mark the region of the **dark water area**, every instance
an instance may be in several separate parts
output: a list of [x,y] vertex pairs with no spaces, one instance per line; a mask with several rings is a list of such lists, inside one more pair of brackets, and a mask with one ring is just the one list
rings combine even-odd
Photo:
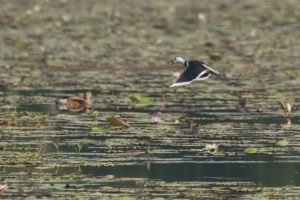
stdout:
[[[108,174],[113,174],[117,178],[141,178],[169,182],[195,182],[212,185],[218,182],[253,182],[264,187],[279,187],[291,185],[299,186],[299,162],[290,161],[288,162],[273,162],[263,161],[259,162],[254,160],[246,162],[242,161],[236,162],[218,162],[210,161],[198,163],[191,162],[181,163],[168,163],[164,164],[156,163],[151,164],[148,160],[151,169],[147,169],[144,162],[138,165],[122,166],[108,166],[104,167],[88,166],[80,166],[80,174],[97,177],[98,176],[104,176]],[[67,167],[39,170],[30,167],[22,168],[16,168],[12,167],[4,169],[7,174],[12,174],[24,171],[24,172],[29,173],[39,171],[39,173],[52,174],[57,176],[67,174],[78,172],[78,167]],[[74,180],[74,183],[79,184],[85,180]]]
[[279,187],[289,185],[299,186],[300,183],[299,178],[299,163],[279,163],[275,162],[265,163],[266,162],[258,163],[254,162],[244,163],[229,163],[231,162],[223,163],[183,163],[161,164],[151,164],[151,168],[149,171],[145,170],[145,166],[134,166],[126,167],[122,166],[109,168],[109,167],[102,168],[96,167],[82,167],[82,173],[97,175],[110,174],[114,174],[118,177],[134,177],[147,178],[157,180],[168,181],[166,182],[175,181],[198,182],[211,182],[211,183],[223,181],[234,181],[255,182],[267,187]]

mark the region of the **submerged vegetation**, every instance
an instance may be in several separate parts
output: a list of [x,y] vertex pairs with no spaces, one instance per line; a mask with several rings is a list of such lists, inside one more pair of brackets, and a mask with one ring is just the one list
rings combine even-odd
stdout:
[[[280,1],[193,1],[156,1],[152,3],[140,0],[90,1],[72,1],[68,0],[42,1],[33,0],[23,1],[1,1],[0,16],[0,59],[0,130],[0,199],[33,199],[61,198],[142,199],[164,198],[185,199],[292,199],[300,196],[299,166],[300,145],[299,91],[300,75],[298,55],[300,51],[299,38],[299,4],[296,0]],[[169,88],[183,70],[182,66],[169,66],[169,60],[176,56],[202,60],[214,66],[223,75],[201,82],[196,82],[185,87]],[[56,103],[58,99],[82,98],[88,90],[93,94],[87,105],[65,106]]]

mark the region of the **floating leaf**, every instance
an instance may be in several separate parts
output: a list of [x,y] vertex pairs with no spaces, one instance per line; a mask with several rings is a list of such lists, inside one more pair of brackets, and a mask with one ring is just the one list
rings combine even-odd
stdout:
[[260,142],[264,142],[273,143],[277,141],[273,139],[257,139],[255,141]]
[[15,41],[15,46],[18,47],[23,47],[27,44],[23,41],[17,41],[16,43]]
[[218,54],[211,54],[210,57],[211,60],[221,60],[222,58],[222,56]]
[[131,96],[128,97],[132,100],[131,101],[135,102],[144,103],[149,103],[153,102],[153,100],[147,97],[143,96],[139,94],[135,94]]
[[107,120],[107,121],[111,123],[111,125],[116,126],[120,126],[131,127],[131,125],[125,121],[119,118],[112,117],[108,117]]
[[28,119],[32,117],[29,116],[21,116],[20,119]]
[[55,116],[58,117],[63,117],[61,118],[65,117],[69,117],[68,116],[67,114],[59,114]]
[[281,140],[276,143],[281,146],[287,146],[289,142],[285,139]]
[[8,187],[6,184],[4,185],[0,185],[0,194],[2,194]]
[[23,86],[24,87],[18,87],[14,89],[18,91],[19,90],[34,90],[32,88]]
[[243,94],[241,97],[241,98],[246,99],[254,99],[255,97],[253,94],[249,93],[247,94]]
[[92,132],[98,132],[102,133],[107,132],[108,129],[102,126],[97,126],[99,127],[93,127],[91,128]]
[[44,114],[34,113],[28,113],[30,112],[26,113],[27,114],[20,117],[22,119],[27,119],[31,118],[38,119],[46,118],[48,116]]
[[256,148],[248,148],[243,151],[246,153],[250,153],[248,154],[257,153],[258,149]]

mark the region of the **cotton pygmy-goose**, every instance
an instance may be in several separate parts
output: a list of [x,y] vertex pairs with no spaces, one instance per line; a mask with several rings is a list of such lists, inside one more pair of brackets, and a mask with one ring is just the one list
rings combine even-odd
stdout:
[[59,110],[67,110],[73,112],[79,112],[85,110],[89,108],[91,104],[90,99],[92,95],[92,93],[88,91],[89,92],[85,92],[84,97],[85,98],[77,97],[71,97],[61,98],[57,99],[56,103],[57,103]]
[[211,74],[220,75],[220,73],[216,70],[204,63],[200,61],[194,61],[196,60],[189,61],[185,61],[183,58],[179,57],[175,57],[171,62],[173,63],[171,64],[179,63],[185,66],[186,68],[186,70],[182,73],[177,81],[170,86],[170,87],[174,87],[179,86],[190,84],[193,81],[198,81],[205,80],[210,77]]

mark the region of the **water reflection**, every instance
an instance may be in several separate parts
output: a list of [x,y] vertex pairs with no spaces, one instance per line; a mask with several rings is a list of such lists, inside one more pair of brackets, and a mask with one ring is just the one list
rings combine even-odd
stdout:
[[124,166],[90,166],[68,167],[61,167],[42,170],[29,167],[25,168],[1,168],[2,173],[4,170],[8,177],[10,173],[23,172],[30,173],[36,171],[43,173],[49,173],[59,175],[63,175],[75,173],[85,174],[91,176],[99,176],[103,177],[110,174],[117,178],[146,178],[154,180],[159,180],[169,182],[177,181],[184,182],[191,182],[208,183],[213,184],[219,182],[251,182],[258,183],[266,187],[278,187],[290,185],[300,186],[300,175],[299,171],[300,167],[300,163],[286,162],[288,163],[280,162],[257,162],[245,163],[247,162],[239,163],[177,163],[163,164],[146,162],[143,164]]

